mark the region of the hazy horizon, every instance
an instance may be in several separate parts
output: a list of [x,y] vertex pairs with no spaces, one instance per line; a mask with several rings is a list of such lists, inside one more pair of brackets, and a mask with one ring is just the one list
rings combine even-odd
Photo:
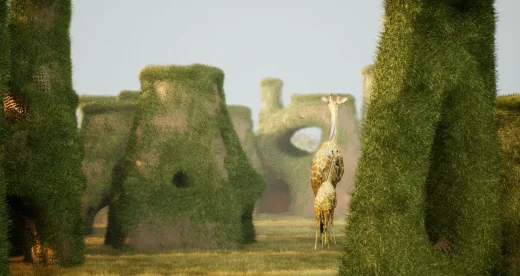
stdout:
[[[81,1],[73,0],[73,9],[71,29],[74,90],[80,95],[116,95],[122,90],[140,90],[138,75],[142,68],[151,64],[167,64],[185,65],[201,63],[221,68],[226,75],[224,86],[227,104],[244,105],[251,108],[255,129],[258,121],[258,113],[261,107],[259,83],[263,77],[277,77],[284,81],[282,101],[287,106],[292,93],[348,93],[354,95],[359,116],[362,98],[362,79],[360,71],[363,66],[373,63],[383,16],[382,1],[362,1],[350,2],[335,0],[324,2],[287,0],[283,2],[271,0],[245,2],[236,0],[212,1],[195,0],[187,2],[159,0],[141,1],[127,1],[101,0]],[[496,40],[497,48],[498,94],[520,93],[520,83],[518,76],[520,69],[520,33],[516,28],[520,23],[520,19],[514,15],[520,10],[520,2],[512,0],[497,0],[496,5],[498,17]]]

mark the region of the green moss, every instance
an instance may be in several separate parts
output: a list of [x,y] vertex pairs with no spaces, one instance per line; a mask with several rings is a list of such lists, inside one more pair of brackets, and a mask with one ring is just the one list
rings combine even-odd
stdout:
[[136,102],[139,98],[141,93],[139,92],[141,91],[127,90],[122,90],[117,97],[117,101],[120,102],[126,102],[124,101],[132,102]]
[[258,151],[258,147],[253,129],[252,113],[250,108],[245,106],[233,105],[228,105],[227,109],[230,115],[234,128],[237,133],[242,147],[247,156],[249,161],[258,173],[262,175],[264,174],[264,170],[260,154]]
[[251,218],[253,204],[259,197],[263,189],[262,178],[250,165],[233,128],[225,103],[223,88],[224,74],[220,69],[199,64],[190,66],[149,66],[143,69],[140,74],[142,93],[139,99],[136,116],[125,156],[117,163],[113,173],[112,194],[109,213],[109,223],[106,241],[116,247],[121,247],[125,238],[129,238],[129,245],[138,250],[144,251],[178,247],[209,248],[233,248],[254,240],[254,229]]
[[80,104],[80,110],[83,118],[80,132],[80,136],[83,146],[84,155],[83,164],[83,172],[87,181],[86,189],[83,195],[83,208],[84,226],[86,233],[91,233],[93,229],[93,220],[98,211],[104,207],[108,206],[110,200],[111,182],[112,171],[115,164],[124,154],[133,122],[136,108],[135,103],[122,101],[115,102],[111,101],[95,101],[82,104]]
[[[0,2],[0,98],[3,98],[8,89],[8,83],[10,75],[10,59],[9,36],[7,26],[8,13],[9,11],[6,0],[5,1]],[[8,256],[10,248],[10,245],[8,241],[8,232],[9,222],[7,213],[6,198],[6,182],[3,167],[0,166],[0,275],[8,275],[9,271],[8,266]],[[0,145],[5,143],[6,128],[3,110],[0,114]],[[3,146],[0,149],[0,164],[3,164],[4,156],[4,151]]]
[[118,97],[103,95],[80,95],[79,98],[79,103],[80,107],[81,105],[93,102],[102,103],[115,103],[117,98]]
[[[489,275],[495,272],[500,262],[499,155],[497,132],[494,115],[496,92],[495,53],[495,15],[492,1],[408,1],[385,0],[384,29],[378,47],[374,73],[373,97],[364,122],[362,152],[356,172],[356,188],[352,198],[340,271],[340,275]],[[431,247],[442,236],[453,242],[453,252],[443,255]]]
[[[325,141],[330,131],[330,111],[326,104],[322,102],[321,98],[330,94],[292,94],[289,106],[279,109],[275,112],[263,112],[267,110],[274,110],[270,105],[281,101],[280,81],[276,82],[268,78],[269,82],[261,81],[262,98],[269,101],[263,103],[262,112],[264,120],[260,121],[257,136],[258,149],[261,154],[265,170],[265,176],[268,181],[268,185],[260,207],[260,211],[271,212],[280,212],[287,211],[294,214],[313,215],[313,199],[310,181],[310,167],[314,154],[299,149],[292,144],[290,139],[294,133],[300,129],[308,127],[316,127],[321,129],[322,133],[321,143]],[[340,108],[340,113],[337,140],[344,153],[355,154],[358,143],[357,138],[357,125],[355,105],[355,100],[352,95],[342,94],[341,97],[347,97],[348,101]],[[346,197],[352,181],[347,174],[339,185],[340,202],[345,205],[348,203]],[[283,203],[278,202],[280,196],[288,196],[289,206],[272,207]],[[355,156],[345,163],[345,167],[353,167]],[[288,191],[291,195],[284,195]]]
[[[77,135],[77,124],[75,114],[78,103],[78,97],[72,88],[72,74],[69,30],[71,15],[71,0],[44,1],[10,0],[11,13],[9,29],[11,34],[11,73],[10,90],[23,94],[29,100],[29,109],[27,119],[8,126],[8,136],[5,146],[6,155],[10,157],[4,163],[7,186],[7,197],[28,207],[33,214],[25,213],[29,220],[35,220],[39,240],[43,246],[48,247],[55,253],[49,257],[63,266],[79,265],[83,262],[84,240],[81,215],[81,195],[85,186],[85,182],[81,169],[82,154]],[[25,247],[24,256],[31,257],[29,248]],[[26,235],[24,239],[34,245],[35,241]],[[18,212],[17,206],[12,206],[11,212]],[[18,233],[23,229],[14,229]]]
[[520,94],[510,95],[497,97],[497,117],[498,131],[500,140],[502,161],[501,174],[501,184],[502,192],[501,209],[503,230],[503,236],[502,251],[504,255],[504,265],[503,270],[505,275],[520,275],[520,265],[517,260],[520,258],[520,162],[520,104]]

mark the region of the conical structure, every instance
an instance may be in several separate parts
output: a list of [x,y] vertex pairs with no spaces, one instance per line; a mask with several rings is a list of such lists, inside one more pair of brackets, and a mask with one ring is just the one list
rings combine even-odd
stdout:
[[254,228],[252,222],[252,215],[254,204],[261,194],[264,187],[262,178],[250,165],[239,141],[226,108],[223,88],[224,74],[219,68],[202,65],[185,66],[148,66],[141,71],[140,76],[142,94],[137,105],[137,111],[126,154],[116,165],[113,175],[112,194],[109,213],[109,225],[105,242],[119,247],[125,244],[140,251],[152,251],[164,248],[235,248],[246,242],[254,241]]
[[[364,122],[362,138],[362,151],[356,172],[356,186],[351,203],[347,224],[344,252],[339,275],[492,275],[500,263],[499,152],[495,112],[496,84],[495,61],[495,14],[492,0],[463,1],[416,1],[384,0],[385,20],[374,66],[373,94]],[[435,247],[448,249],[448,253],[439,252]]]

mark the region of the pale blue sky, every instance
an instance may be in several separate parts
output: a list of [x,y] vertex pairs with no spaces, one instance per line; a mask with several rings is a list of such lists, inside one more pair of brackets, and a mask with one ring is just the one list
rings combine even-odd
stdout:
[[[259,82],[263,77],[279,77],[285,82],[283,101],[287,105],[292,93],[350,93],[356,97],[358,112],[361,102],[361,67],[373,62],[383,11],[381,0],[352,1],[340,0],[315,1],[307,0],[270,0],[256,1],[234,0],[192,0],[188,1],[158,0],[139,1],[129,0],[73,0],[73,13],[71,30],[74,88],[78,94],[116,95],[123,89],[140,90],[138,74],[143,67],[150,64],[181,64],[203,63],[222,68],[226,75],[224,87],[228,104],[246,105],[252,109],[256,128],[258,113],[261,108]],[[496,5],[499,17],[497,28],[499,94],[520,93],[520,16],[520,0],[497,0]]]

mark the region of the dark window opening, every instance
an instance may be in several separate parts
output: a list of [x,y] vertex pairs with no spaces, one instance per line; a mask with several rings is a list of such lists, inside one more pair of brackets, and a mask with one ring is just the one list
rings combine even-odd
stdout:
[[178,188],[187,188],[189,183],[188,182],[188,178],[187,174],[183,171],[181,170],[174,174],[173,178],[172,179],[172,183]]

